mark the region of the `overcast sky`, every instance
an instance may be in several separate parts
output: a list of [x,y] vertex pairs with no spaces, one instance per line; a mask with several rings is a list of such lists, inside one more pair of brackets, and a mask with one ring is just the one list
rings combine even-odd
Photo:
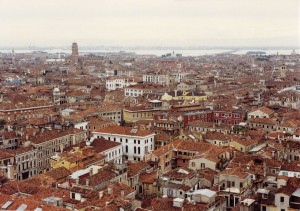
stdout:
[[150,46],[154,45],[167,46],[299,46],[300,41],[299,16],[299,0],[46,0],[0,0],[0,46],[26,46],[30,45],[41,46],[66,46],[76,40],[81,46],[104,45],[143,45]]

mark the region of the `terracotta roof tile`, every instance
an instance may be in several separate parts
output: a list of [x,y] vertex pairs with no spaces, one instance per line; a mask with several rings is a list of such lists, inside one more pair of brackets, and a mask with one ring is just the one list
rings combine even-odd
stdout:
[[38,144],[61,137],[73,134],[81,133],[85,131],[79,129],[73,128],[70,129],[64,130],[65,131],[55,130],[47,131],[38,135],[33,138],[32,143],[37,144]]
[[154,134],[154,133],[150,132],[152,131],[147,130],[137,129],[136,133],[131,133],[131,130],[134,128],[121,126],[116,125],[112,125],[112,126],[96,129],[95,132],[102,133],[111,134],[115,134],[131,136],[138,136],[143,137]]
[[273,114],[274,112],[275,111],[267,107],[263,106],[264,107],[261,107],[251,110],[250,113],[256,111],[260,111],[265,113],[269,115]]
[[92,143],[91,142],[91,146],[92,146],[96,153],[100,153],[107,150],[121,145],[121,143],[110,141],[103,138],[97,138],[99,139],[94,139]]
[[133,163],[129,162],[128,165],[128,178],[133,177],[131,176],[135,176],[143,171],[148,167],[150,167],[150,166],[147,162],[141,161],[137,161],[139,162]]
[[157,171],[152,171],[151,173],[143,172],[139,175],[139,181],[143,183],[149,184],[153,184],[157,179]]

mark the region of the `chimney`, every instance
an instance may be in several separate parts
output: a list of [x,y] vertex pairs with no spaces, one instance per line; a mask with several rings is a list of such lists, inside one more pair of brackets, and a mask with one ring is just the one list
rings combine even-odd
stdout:
[[90,168],[89,175],[92,176],[93,174],[93,168]]
[[125,193],[125,192],[122,188],[121,190],[121,197],[124,197]]
[[266,162],[263,162],[264,174],[265,177],[267,173],[267,167]]
[[99,194],[99,198],[100,200],[103,196],[103,191],[100,191]]
[[177,97],[177,90],[174,90],[175,94],[175,97]]
[[89,186],[89,181],[90,183],[89,179],[86,179],[86,186]]
[[111,195],[113,192],[112,188],[110,187],[109,186],[107,191],[109,192],[107,193]]
[[76,185],[79,185],[79,177],[77,177],[76,180]]

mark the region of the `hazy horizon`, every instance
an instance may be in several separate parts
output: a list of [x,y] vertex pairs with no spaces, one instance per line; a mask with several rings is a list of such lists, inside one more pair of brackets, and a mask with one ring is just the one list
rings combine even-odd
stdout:
[[263,47],[288,47],[295,48],[300,46],[299,9],[299,0],[280,0],[276,1],[270,0],[217,0],[213,1],[203,0],[166,0],[162,1],[156,0],[125,0],[121,1],[115,0],[98,0],[80,1],[64,0],[41,1],[29,0],[24,1],[12,0],[0,0],[0,7],[0,46],[8,48],[33,46],[40,47],[69,47],[74,40],[82,47],[93,46],[145,46],[149,47],[154,46],[169,47],[167,46],[185,47],[192,46],[232,48],[247,47],[252,48]]
[[[134,49],[132,50],[139,49],[143,49],[148,50],[146,49],[167,50],[175,49],[192,50],[218,49],[233,50],[251,50],[256,49],[261,50],[265,49],[266,50],[274,50],[278,49],[287,50],[291,49],[300,50],[300,46],[166,46],[144,45],[136,45],[138,46],[130,45],[114,45],[116,46],[110,45],[87,45],[83,46],[78,43],[79,47],[79,51],[82,50],[91,50],[112,49],[129,49],[127,50]],[[67,49],[71,50],[71,42],[69,45],[53,46],[0,46],[0,50],[10,50],[14,49],[27,50],[51,49]]]

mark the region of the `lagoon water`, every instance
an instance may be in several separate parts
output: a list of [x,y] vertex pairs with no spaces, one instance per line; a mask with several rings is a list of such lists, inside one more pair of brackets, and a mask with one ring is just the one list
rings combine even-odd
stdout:
[[[291,55],[293,49],[278,49],[280,50],[274,49],[238,49],[240,50],[226,48],[228,49],[130,49],[122,48],[118,49],[114,48],[112,49],[83,49],[79,50],[79,54],[89,54],[87,53],[102,54],[117,53],[121,51],[133,53],[140,55],[151,55],[160,56],[165,54],[174,52],[176,54],[182,54],[182,56],[193,56],[214,55],[228,53],[244,55],[249,51],[262,51],[266,53],[266,55],[274,55],[278,53],[280,55]],[[72,50],[64,48],[58,49],[59,48],[53,49],[48,48],[43,49],[41,48],[36,50],[28,49],[14,49],[15,53],[30,53],[34,51],[42,51],[55,54],[56,53],[63,53],[70,54]],[[0,53],[10,53],[13,51],[6,49],[0,50]],[[300,50],[295,50],[299,55]]]

